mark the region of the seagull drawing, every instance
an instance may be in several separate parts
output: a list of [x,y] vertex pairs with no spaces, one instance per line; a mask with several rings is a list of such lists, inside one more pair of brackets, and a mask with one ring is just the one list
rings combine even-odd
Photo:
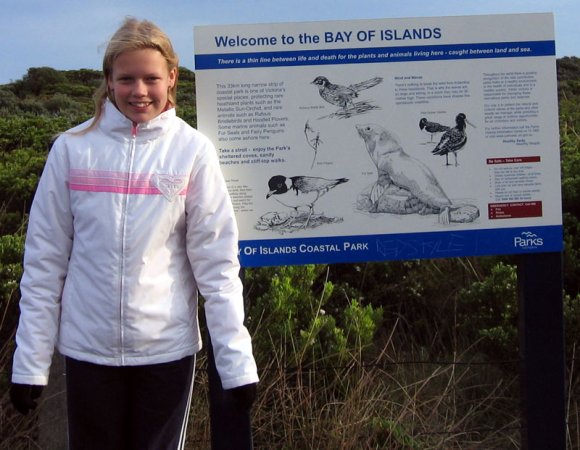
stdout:
[[322,99],[331,104],[339,107],[343,109],[351,108],[355,107],[354,99],[358,97],[359,92],[373,87],[382,82],[384,78],[377,77],[358,83],[347,86],[331,83],[325,76],[319,76],[311,82],[318,87],[319,93]]
[[467,120],[465,113],[459,113],[456,117],[456,126],[443,133],[439,142],[432,151],[432,154],[440,156],[446,155],[446,165],[450,165],[448,161],[448,157],[449,153],[453,153],[455,160],[455,166],[458,166],[457,157],[457,152],[464,147],[467,141],[466,124],[476,127]]
[[433,142],[433,135],[437,133],[442,133],[449,130],[451,127],[434,122],[428,121],[427,118],[421,118],[419,124],[419,128],[424,132],[430,134],[430,142]]
[[296,176],[288,177],[281,175],[277,175],[270,178],[268,183],[269,191],[266,196],[266,199],[272,197],[281,204],[298,212],[299,208],[308,208],[309,214],[306,222],[306,226],[310,218],[313,213],[314,205],[318,199],[332,189],[339,185],[347,182],[348,178],[328,179],[319,177],[301,176]]

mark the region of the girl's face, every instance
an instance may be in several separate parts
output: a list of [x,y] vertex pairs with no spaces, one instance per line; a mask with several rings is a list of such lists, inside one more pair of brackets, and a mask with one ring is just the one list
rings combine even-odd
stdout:
[[175,85],[177,72],[176,68],[169,70],[166,60],[160,52],[154,49],[140,49],[125,52],[120,54],[113,64],[112,72],[108,80],[108,85],[113,94],[116,106],[123,114],[135,123],[148,121],[156,117],[166,109],[169,89]]

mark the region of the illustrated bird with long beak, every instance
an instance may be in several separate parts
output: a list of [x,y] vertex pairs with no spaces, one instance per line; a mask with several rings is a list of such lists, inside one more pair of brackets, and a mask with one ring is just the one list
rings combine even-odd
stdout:
[[432,154],[446,157],[446,165],[450,165],[448,159],[449,152],[453,154],[455,158],[455,166],[458,166],[457,153],[459,151],[464,147],[467,141],[466,123],[475,128],[477,128],[468,121],[464,113],[459,113],[456,117],[456,126],[443,133],[439,142],[432,151]]
[[358,92],[374,87],[383,81],[383,78],[377,77],[358,83],[347,86],[331,83],[325,76],[317,76],[312,82],[312,84],[316,85],[322,99],[331,104],[339,107],[343,109],[351,108],[355,107],[354,99],[358,97]]
[[314,205],[318,199],[332,189],[339,185],[347,182],[348,178],[328,179],[319,177],[301,176],[296,176],[288,177],[281,175],[277,175],[270,178],[268,182],[269,191],[266,196],[267,199],[273,196],[276,201],[285,206],[294,209],[297,213],[300,208],[308,208],[309,213],[306,222],[307,225],[313,213]]
[[421,118],[419,124],[420,130],[430,135],[430,142],[433,142],[433,135],[437,133],[442,133],[450,130],[450,127],[439,123],[430,121],[425,118]]

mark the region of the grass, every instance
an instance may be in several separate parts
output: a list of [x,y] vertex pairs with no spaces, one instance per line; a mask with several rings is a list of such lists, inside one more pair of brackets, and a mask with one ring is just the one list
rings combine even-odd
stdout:
[[[422,362],[398,363],[394,361],[416,361],[421,357],[420,350],[413,354],[397,352],[392,342],[388,342],[374,360],[365,364],[356,357],[343,367],[328,367],[315,363],[306,368],[287,369],[285,355],[278,353],[260,368],[261,380],[258,399],[253,411],[254,444],[256,449],[394,449],[417,450],[440,449],[518,449],[520,438],[519,389],[518,378],[491,365],[465,363],[459,355],[445,364]],[[207,402],[200,392],[204,390],[205,376],[200,372],[198,379],[198,394],[194,400],[189,436],[189,449],[209,448],[209,424],[207,420]]]
[[[269,356],[257,354],[261,380],[258,398],[253,411],[253,433],[255,449],[317,449],[324,450],[375,449],[410,450],[451,449],[520,449],[520,412],[518,364],[509,365],[487,361],[475,351],[475,345],[463,342],[461,336],[455,336],[453,347],[435,358],[433,349],[415,340],[402,318],[377,338],[372,354],[365,348],[351,348],[347,359],[337,365],[330,365],[331,355],[313,361],[285,349],[298,347],[271,341]],[[17,414],[9,404],[8,384],[13,348],[13,334],[4,329],[8,339],[0,346],[0,450],[49,449],[41,444],[43,435],[61,433],[50,415],[55,403],[63,405],[64,393],[57,391],[53,394],[46,390],[40,412],[23,417]],[[199,358],[188,432],[187,449],[210,449],[210,427],[208,409],[206,360],[203,352]],[[568,448],[572,449],[580,447],[580,380],[576,373],[574,356],[568,366],[568,400],[567,404]],[[434,319],[436,329],[426,331],[434,336],[441,333],[439,321]],[[253,333],[268,336],[268,330],[265,325]]]
[[[408,353],[397,351],[393,342],[389,342],[373,360],[365,364],[355,359],[341,367],[325,367],[316,363],[312,367],[287,369],[282,353],[261,366],[261,380],[258,399],[253,410],[254,443],[256,449],[333,449],[387,449],[398,450],[461,449],[520,449],[519,379],[512,371],[469,360],[469,353],[450,357],[446,364],[420,361],[424,353],[421,349]],[[0,450],[39,449],[38,439],[40,426],[38,413],[22,417],[10,408],[7,390],[3,388],[0,400]],[[207,385],[204,356],[199,361],[188,435],[187,449],[210,449],[210,429],[206,391]],[[580,441],[578,392],[580,386],[576,377],[571,372],[568,402],[568,449],[577,448]],[[1,370],[5,371],[10,358],[5,344],[1,358]]]

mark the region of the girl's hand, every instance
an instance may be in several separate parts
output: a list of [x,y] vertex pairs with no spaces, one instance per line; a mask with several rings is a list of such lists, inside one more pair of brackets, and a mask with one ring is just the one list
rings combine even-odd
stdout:
[[10,390],[10,398],[15,409],[22,414],[25,415],[31,410],[35,409],[37,405],[36,400],[41,396],[44,386],[38,385],[32,385],[12,383]]

